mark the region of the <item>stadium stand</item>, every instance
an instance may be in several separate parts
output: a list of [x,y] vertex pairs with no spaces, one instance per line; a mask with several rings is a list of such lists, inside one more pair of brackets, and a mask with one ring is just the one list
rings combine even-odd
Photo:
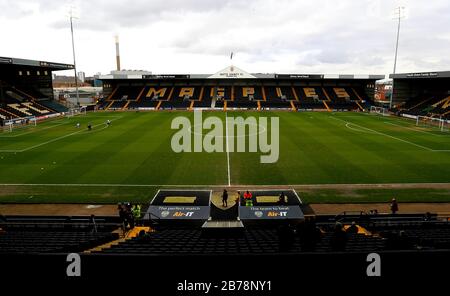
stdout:
[[[250,109],[254,110],[275,109],[298,110],[314,109],[319,110],[354,110],[361,109],[373,101],[376,80],[384,77],[377,75],[369,75],[363,78],[358,78],[353,75],[334,76],[325,78],[325,75],[251,74],[231,66],[213,75],[204,74],[186,75],[144,75],[140,78],[112,74],[98,77],[104,81],[104,93],[107,99],[98,103],[98,109],[114,108],[118,106],[124,109],[191,109],[195,108],[228,109]],[[123,99],[132,101],[128,104],[123,105],[111,103]],[[144,88],[143,95],[140,94]]]
[[[113,246],[109,249],[104,250],[101,252],[110,253],[159,254],[163,253],[168,254],[236,254],[240,253],[245,254],[277,253],[281,251],[292,253],[296,253],[304,251],[325,252],[333,251],[332,241],[333,239],[333,233],[324,233],[320,240],[317,241],[314,249],[306,249],[302,244],[299,235],[293,235],[291,244],[287,248],[283,248],[282,228],[268,228],[248,228],[243,232],[236,231],[231,233],[216,235],[206,235],[199,229],[162,229],[134,239],[125,241]],[[344,251],[360,252],[380,250],[384,249],[386,240],[380,237],[368,236],[361,234],[348,234]]]
[[116,239],[118,236],[111,233],[69,232],[45,231],[8,231],[0,235],[0,253],[18,253],[22,254],[27,253],[39,253],[62,252],[79,252],[94,246]]
[[420,95],[411,99],[407,102],[400,108],[399,108],[402,113],[413,115],[419,115],[424,116],[437,117],[450,118],[450,95],[447,93],[433,93],[435,94]]
[[450,118],[450,88],[449,90],[450,74],[449,70],[439,72],[404,73],[400,74],[390,75],[394,82],[393,99],[393,110],[400,114],[406,114],[416,116],[418,115],[423,116],[439,118]]
[[38,217],[9,216],[0,218],[0,253],[16,253],[20,254],[31,253],[79,252],[117,239],[119,234],[111,232],[121,226],[118,222],[112,218],[98,217]]
[[39,120],[53,114],[67,111],[67,108],[53,100],[52,71],[72,69],[72,65],[20,59],[0,57],[0,126],[5,120],[24,117],[35,117]]
[[109,99],[112,100],[126,101],[127,100],[137,100],[142,88],[137,87],[125,86],[120,86]]
[[41,100],[43,101],[39,101],[39,103],[48,109],[53,110],[60,113],[65,112],[67,112],[69,109],[67,107],[60,104],[52,100]]
[[299,98],[299,109],[324,109],[322,101],[326,99],[320,91],[318,91],[318,88],[312,87],[295,87],[294,89],[297,94]]
[[[193,86],[183,85],[181,86],[153,87],[146,87],[141,97],[142,87],[118,87],[107,100],[99,102],[98,108],[115,110],[124,108],[131,109],[145,108],[166,109],[180,109],[185,110],[193,108],[246,109],[292,109],[293,106],[299,109],[326,109],[323,103],[324,100],[331,109],[340,110],[357,110],[361,107],[355,102],[359,102],[364,105],[366,101],[362,99],[368,95],[361,95],[352,88],[308,87],[274,86],[257,85],[245,86],[238,85],[228,86]],[[138,96],[143,98],[137,100]]]
[[[303,223],[294,225],[282,222],[277,225],[246,226],[244,230],[231,227],[228,231],[211,232],[196,226],[176,225],[163,226],[153,221],[150,226],[152,231],[141,233],[135,237],[92,251],[92,253],[135,254],[268,254],[283,252],[293,253],[312,252],[332,252],[336,251],[355,252],[394,250],[450,249],[450,224],[448,220],[441,220],[435,215],[414,214],[393,216],[384,214],[374,215],[360,213],[355,215],[310,217]],[[120,229],[121,225],[117,218],[109,217],[96,217],[95,232],[90,217],[3,217],[4,221],[0,223],[0,253],[35,253],[84,251],[118,239],[120,235],[115,230]],[[349,225],[349,220],[356,221],[360,230],[356,233],[343,232],[344,241],[340,247],[336,245],[336,224]]]
[[261,102],[261,107],[264,109],[268,108],[289,109],[292,107],[290,101],[296,101],[291,88],[289,87],[263,86],[262,88],[265,98],[263,102]]

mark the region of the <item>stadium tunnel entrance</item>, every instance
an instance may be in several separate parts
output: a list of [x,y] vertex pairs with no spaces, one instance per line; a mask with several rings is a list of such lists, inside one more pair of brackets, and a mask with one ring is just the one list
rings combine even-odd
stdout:
[[294,190],[290,189],[288,190],[252,190],[240,191],[237,197],[233,200],[233,196],[229,196],[230,204],[221,206],[219,201],[221,197],[217,194],[213,194],[212,190],[159,190],[151,202],[143,219],[153,221],[159,224],[167,225],[200,226],[205,229],[214,228],[242,228],[248,226],[270,224],[274,226],[289,223],[294,224],[305,219],[301,207],[302,201]]

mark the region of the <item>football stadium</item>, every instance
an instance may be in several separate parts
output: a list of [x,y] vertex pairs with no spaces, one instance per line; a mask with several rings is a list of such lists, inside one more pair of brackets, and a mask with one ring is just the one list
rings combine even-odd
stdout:
[[[99,77],[104,95],[93,104],[68,106],[54,96],[52,74],[74,69],[76,65],[0,56],[0,259],[7,263],[7,276],[22,274],[22,266],[31,260],[35,262],[29,272],[38,276],[66,279],[72,277],[109,279],[119,277],[116,266],[129,266],[137,272],[132,277],[145,278],[151,274],[173,274],[161,280],[175,292],[174,281],[207,279],[188,274],[203,265],[218,274],[205,276],[212,282],[230,278],[220,271],[223,266],[242,266],[243,272],[251,272],[252,276],[243,278],[246,291],[265,291],[265,282],[280,263],[299,267],[301,277],[350,276],[363,278],[380,276],[379,259],[384,277],[394,277],[399,273],[410,275],[419,271],[406,268],[411,260],[426,269],[433,265],[430,275],[442,274],[439,268],[446,268],[450,256],[450,71],[390,74],[393,87],[390,105],[375,101],[376,84],[386,75],[372,74],[272,74],[250,73],[232,64],[213,74],[141,74],[121,72],[118,59],[117,71]],[[293,282],[298,275],[285,274]],[[40,266],[46,266],[46,273],[39,273]],[[189,283],[179,289],[189,290]]]

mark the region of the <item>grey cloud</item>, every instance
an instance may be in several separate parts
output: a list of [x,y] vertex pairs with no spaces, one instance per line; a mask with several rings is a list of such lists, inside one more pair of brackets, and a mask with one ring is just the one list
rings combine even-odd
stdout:
[[[182,18],[185,14],[194,13],[200,14],[214,11],[218,11],[226,7],[242,7],[245,2],[236,0],[224,0],[220,1],[204,0],[133,0],[129,1],[117,0],[95,0],[91,1],[83,1],[79,2],[78,8],[80,15],[79,28],[96,31],[113,30],[119,28],[136,28],[152,24],[164,20],[175,21],[179,18]],[[60,28],[64,21],[56,21],[51,26],[55,28]],[[49,1],[44,1],[41,6],[41,10],[46,10],[46,6]]]
[[[266,72],[277,72],[279,67],[325,72],[342,71],[352,69],[356,72],[373,69],[391,72],[395,44],[396,24],[392,19],[393,9],[396,5],[392,0],[317,0],[313,1],[295,0],[164,0],[134,0],[130,1],[116,0],[78,0],[77,4],[80,18],[75,22],[77,36],[89,36],[90,40],[119,32],[123,41],[124,62],[128,59],[137,64],[147,59],[139,55],[125,56],[127,48],[145,47],[166,54],[165,59],[170,60],[169,55],[189,55],[202,61],[203,56],[213,57],[226,56],[232,51],[242,58],[244,63],[273,67]],[[432,67],[449,68],[448,51],[450,40],[440,36],[448,36],[450,5],[448,0],[408,0],[409,17],[403,21],[400,41],[399,66],[425,70]],[[13,22],[15,18],[25,23],[31,14],[41,17],[46,30],[68,29],[68,20],[64,15],[68,2],[49,0],[24,1],[0,0],[0,18]],[[95,66],[95,57],[81,57],[90,60]],[[77,46],[89,48],[92,44],[79,44]],[[286,61],[293,62],[287,67]]]
[[18,1],[17,1],[0,0],[0,18],[2,17],[8,19],[13,19],[25,17],[30,15],[34,12],[33,11],[32,9],[26,6],[22,5],[20,5]]

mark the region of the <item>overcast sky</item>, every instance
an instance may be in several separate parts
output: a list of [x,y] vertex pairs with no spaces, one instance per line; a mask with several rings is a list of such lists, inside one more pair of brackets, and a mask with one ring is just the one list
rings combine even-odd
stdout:
[[91,75],[97,72],[107,73],[115,67],[115,54],[114,37],[117,33],[120,37],[122,69],[140,69],[169,74],[182,73],[214,73],[230,64],[230,52],[234,52],[233,64],[251,73],[387,74],[392,72],[395,46],[396,28],[394,9],[400,5],[405,6],[407,15],[402,24],[397,72],[450,70],[450,0],[307,0],[126,0],[82,0],[76,1],[34,0],[0,0],[0,29],[1,37],[0,56],[25,58],[67,63],[73,63],[68,15],[69,7],[74,6],[78,19],[74,20],[75,39],[78,69]]

